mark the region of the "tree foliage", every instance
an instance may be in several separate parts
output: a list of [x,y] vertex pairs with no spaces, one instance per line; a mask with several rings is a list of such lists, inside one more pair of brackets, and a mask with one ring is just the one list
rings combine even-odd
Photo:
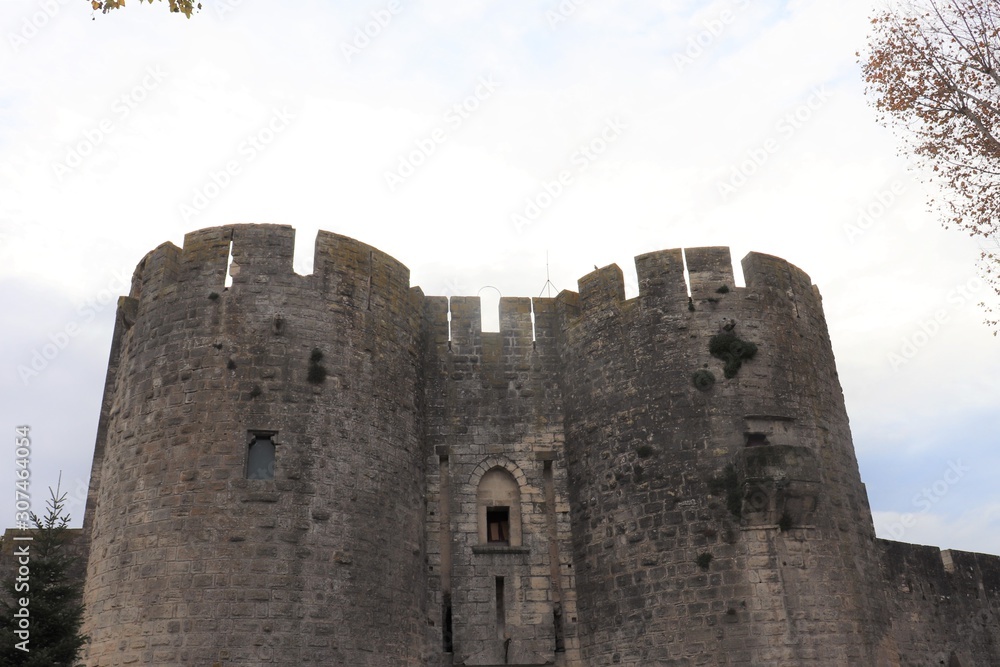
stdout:
[[[995,242],[1000,230],[1000,3],[996,0],[911,0],[893,9],[885,10],[873,17],[869,48],[861,63],[868,94],[883,124],[897,129],[907,143],[914,160],[942,190],[944,197],[931,203],[942,213],[945,227],[954,227]],[[984,249],[981,259],[984,277],[1000,295],[997,266],[1000,255]]]
[[[5,578],[0,603],[0,665],[15,667],[71,667],[77,664],[77,657],[87,638],[80,633],[83,619],[82,584],[73,574],[77,558],[67,546],[69,515],[63,515],[67,496],[52,490],[45,517],[30,515],[35,529],[25,532],[34,539],[16,544],[28,546],[28,575],[20,580],[15,576]],[[18,627],[15,613],[21,608],[18,600],[27,597],[30,624],[28,652],[15,647],[23,639],[14,634]]]
[[[190,0],[168,0],[170,12],[175,13],[182,13],[189,19],[192,13],[202,8],[201,3]],[[108,12],[125,6],[125,0],[91,0],[92,7],[95,11],[99,11],[106,14]],[[151,4],[155,0],[144,0]]]

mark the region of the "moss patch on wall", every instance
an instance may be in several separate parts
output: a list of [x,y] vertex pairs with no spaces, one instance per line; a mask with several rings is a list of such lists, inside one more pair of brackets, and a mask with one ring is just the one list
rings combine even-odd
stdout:
[[709,344],[709,350],[712,356],[724,361],[724,377],[729,378],[735,377],[744,361],[754,358],[758,348],[756,344],[740,339],[733,331],[724,331],[712,337]]

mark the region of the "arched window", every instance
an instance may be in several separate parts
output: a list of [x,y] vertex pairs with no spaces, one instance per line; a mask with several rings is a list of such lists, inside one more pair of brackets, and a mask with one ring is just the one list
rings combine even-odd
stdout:
[[477,505],[479,533],[479,544],[489,546],[507,546],[518,547],[522,546],[521,531],[520,491],[515,478],[505,469],[497,467],[488,471],[482,476],[477,491]]
[[274,480],[275,464],[275,445],[273,439],[275,432],[257,432],[251,434],[251,439],[248,447],[246,465],[246,478],[253,480]]

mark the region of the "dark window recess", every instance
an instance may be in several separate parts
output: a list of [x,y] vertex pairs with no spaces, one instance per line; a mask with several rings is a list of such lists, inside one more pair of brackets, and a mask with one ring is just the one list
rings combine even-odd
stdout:
[[453,653],[453,631],[452,610],[451,595],[446,593],[443,597],[443,626],[442,630],[443,650],[446,653]]
[[560,602],[556,602],[553,607],[553,612],[555,648],[555,652],[565,652],[565,644],[562,613],[562,606]]
[[494,507],[492,508],[487,508],[487,539],[488,543],[504,544],[509,544],[509,507]]
[[502,639],[506,639],[506,623],[504,581],[504,577],[495,577],[496,619],[498,638]]
[[274,480],[275,462],[275,447],[273,439],[274,433],[264,434],[252,434],[252,439],[249,445],[247,459],[246,478],[254,480]]
[[767,435],[763,433],[746,433],[746,447],[761,446],[769,445]]

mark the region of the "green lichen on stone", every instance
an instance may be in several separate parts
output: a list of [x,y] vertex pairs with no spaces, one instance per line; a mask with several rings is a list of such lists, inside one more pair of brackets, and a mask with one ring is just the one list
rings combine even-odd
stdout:
[[309,367],[307,375],[307,382],[314,384],[323,384],[327,375],[327,371],[324,366],[320,363],[323,358],[323,352],[318,348],[314,348],[311,353],[310,358]]
[[709,350],[712,356],[724,361],[724,377],[731,378],[736,376],[743,362],[754,357],[758,349],[756,344],[740,339],[733,331],[724,331],[712,337],[709,344]]
[[692,375],[692,383],[697,389],[704,392],[710,390],[715,382],[715,376],[711,371],[704,369],[700,369]]
[[739,484],[739,477],[735,466],[729,463],[719,475],[708,480],[709,492],[713,495],[725,495],[727,508],[735,517],[740,518],[742,515],[742,496]]

